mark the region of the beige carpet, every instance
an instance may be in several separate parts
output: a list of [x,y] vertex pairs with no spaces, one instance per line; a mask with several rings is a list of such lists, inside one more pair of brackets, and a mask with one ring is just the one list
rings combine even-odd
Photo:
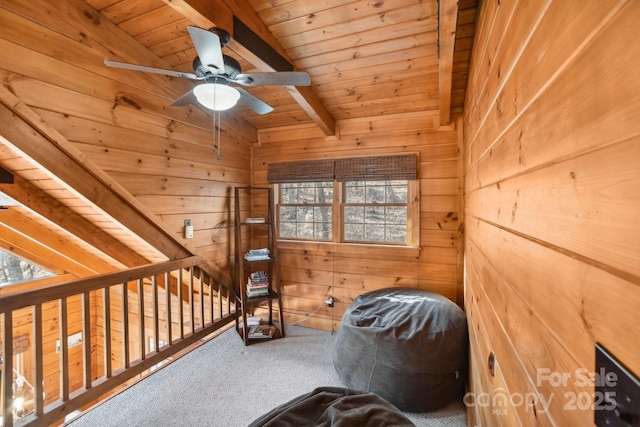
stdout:
[[[87,412],[69,423],[72,427],[97,426],[244,426],[271,409],[319,386],[342,386],[332,365],[331,352],[335,336],[329,332],[296,326],[286,326],[287,337],[246,347],[234,329],[227,331],[181,358]],[[406,414],[418,426],[466,427],[465,407],[460,400],[440,410],[426,414]]]

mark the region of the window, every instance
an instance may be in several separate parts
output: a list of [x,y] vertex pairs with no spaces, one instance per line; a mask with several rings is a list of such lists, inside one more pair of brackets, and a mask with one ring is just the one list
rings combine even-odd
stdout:
[[[362,181],[302,183],[283,183],[278,185],[277,190],[278,239],[289,239],[331,241],[350,243],[366,243],[408,245],[416,245],[416,236],[412,234],[410,217],[419,215],[416,202],[413,207],[411,201],[417,191],[417,185],[407,180],[393,180],[391,181]],[[334,223],[338,228],[337,233],[333,232]]]
[[344,183],[343,188],[343,241],[348,242],[373,242],[406,244],[408,233],[408,180],[400,181],[352,181]]
[[279,201],[278,214],[280,238],[325,240],[332,240],[332,217],[333,195],[333,182],[313,182],[311,183],[284,183],[280,185],[278,196]]
[[417,246],[417,225],[419,217],[417,167],[417,155],[400,155],[394,156],[275,163],[269,164],[267,176],[270,183],[277,184],[276,197],[278,227],[278,238],[356,243],[388,244]]
[[49,277],[55,275],[52,272],[28,261],[4,250],[0,249],[0,287],[13,284],[34,280],[40,278]]

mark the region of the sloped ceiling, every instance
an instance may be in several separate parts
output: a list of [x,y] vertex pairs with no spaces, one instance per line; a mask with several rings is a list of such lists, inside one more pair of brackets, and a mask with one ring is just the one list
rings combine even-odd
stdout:
[[[462,111],[477,7],[476,0],[212,0],[65,0],[61,2],[0,0],[0,15],[4,34],[0,36],[0,69],[4,85],[0,90],[0,164],[15,174],[15,184],[0,189],[22,204],[0,212],[0,246],[55,270],[58,274],[79,277],[198,253],[145,206],[44,121],[69,112],[48,111],[47,100],[40,97],[37,88],[47,88],[41,84],[23,87],[23,79],[44,80],[67,87],[70,80],[85,92],[116,100],[111,113],[124,129],[131,129],[140,118],[119,116],[118,104],[160,115],[171,109],[171,120],[143,126],[160,126],[178,133],[183,122],[206,133],[210,125],[207,115],[195,107],[169,107],[172,101],[194,86],[189,80],[103,67],[93,63],[69,64],[97,71],[112,80],[73,80],[74,67],[65,65],[73,55],[55,40],[45,47],[38,39],[40,28],[50,31],[68,24],[75,45],[102,52],[102,58],[192,73],[195,51],[186,29],[189,24],[203,28],[218,26],[234,34],[234,17],[240,20],[297,69],[311,74],[311,87],[252,87],[246,89],[275,108],[273,112],[262,116],[239,104],[227,120],[234,120],[234,140],[256,143],[256,131],[302,125],[317,126],[327,137],[334,136],[339,120],[385,115],[418,114],[432,116],[436,123],[448,124],[453,113]],[[240,62],[243,72],[273,71],[273,66],[254,54],[251,49],[232,39],[224,52]],[[139,93],[137,101],[130,100],[117,83],[120,79]],[[19,44],[41,52],[27,58],[10,49]],[[48,67],[48,56],[59,57],[54,70]]]
[[[379,1],[359,0],[310,1],[306,0],[249,0],[241,2],[224,1],[180,0],[165,1],[159,0],[87,0],[92,6],[159,57],[173,69],[193,73],[192,62],[196,54],[186,30],[187,24],[206,28],[218,26],[234,34],[233,16],[242,21],[299,70],[309,72],[312,80],[312,88],[250,88],[251,92],[276,108],[274,112],[261,116],[246,108],[241,111],[242,116],[257,129],[316,122],[328,134],[334,133],[334,120],[392,114],[430,111],[438,113],[442,123],[449,123],[451,109],[458,112],[462,109],[476,13],[476,0],[410,0]],[[272,71],[272,67],[253,54],[251,50],[232,39],[225,53],[240,61],[243,72]]]

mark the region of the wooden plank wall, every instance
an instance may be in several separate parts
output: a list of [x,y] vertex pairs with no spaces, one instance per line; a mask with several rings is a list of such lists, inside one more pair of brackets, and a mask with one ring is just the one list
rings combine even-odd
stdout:
[[161,220],[166,230],[182,239],[185,219],[191,219],[196,237],[184,243],[195,253],[201,254],[224,269],[228,269],[231,210],[231,190],[234,185],[247,185],[250,181],[250,145],[257,140],[256,130],[231,112],[222,114],[221,162],[213,148],[212,119],[194,107],[170,107],[171,102],[191,88],[192,84],[186,80],[111,68],[104,65],[104,58],[134,63],[148,63],[163,68],[161,61],[81,0],[65,0],[61,2],[34,2],[4,1],[0,6],[0,19],[3,29],[0,36],[0,76],[11,91],[86,155],[89,160],[110,175]]
[[[213,148],[211,118],[195,108],[168,106],[172,101],[192,87],[185,81],[109,68],[102,63],[106,58],[136,63],[154,60],[146,49],[138,45],[107,20],[102,19],[83,2],[76,0],[26,2],[7,0],[0,3],[0,76],[5,86],[52,127],[79,148],[88,159],[106,172],[162,220],[165,229],[181,239],[185,219],[190,219],[195,229],[195,239],[184,242],[191,250],[202,255],[232,276],[230,269],[232,230],[231,190],[234,185],[248,185],[250,181],[250,146],[258,139],[255,129],[231,114],[223,114],[221,162]],[[57,307],[45,307],[45,388],[48,403],[59,395],[59,358],[54,349],[57,332]],[[82,386],[81,347],[71,349],[69,356],[72,366],[70,384],[72,391]],[[92,333],[94,369],[102,371],[103,349],[94,329]],[[14,334],[31,333],[31,313],[18,317],[19,324]],[[68,316],[71,324],[81,325],[79,302],[70,304]],[[0,133],[12,124],[0,122]],[[113,350],[117,359],[122,350],[116,346]],[[163,67],[156,57],[153,65]],[[97,309],[102,303],[94,299]],[[29,353],[24,360],[32,360]]]
[[[470,425],[494,426],[499,425],[593,425],[593,384],[581,380],[579,372],[595,373],[595,342],[601,342],[628,368],[640,375],[640,331],[638,327],[640,300],[640,191],[640,96],[640,44],[635,42],[640,36],[640,1],[550,1],[484,2],[479,16],[464,117],[465,219],[466,278],[465,303],[469,318],[471,341],[471,390],[478,399],[486,392],[491,399],[475,400]],[[488,371],[489,354],[495,355],[494,376]],[[553,383],[547,375],[565,375],[566,380]]]
[[[260,142],[253,150],[253,185],[260,186],[266,185],[267,166],[271,162],[418,153],[420,190],[419,248],[411,248],[287,241],[278,243],[280,278],[283,286],[285,322],[335,331],[347,306],[360,294],[383,287],[402,286],[415,287],[439,293],[455,301],[461,302],[460,256],[462,251],[460,234],[458,161],[459,155],[459,129],[455,120],[452,127],[437,127],[438,114],[405,114],[363,119],[344,120],[338,123],[339,137],[326,138],[315,128],[306,126],[267,130],[259,133]],[[324,302],[328,296],[333,296],[336,302],[333,309],[327,308]]]

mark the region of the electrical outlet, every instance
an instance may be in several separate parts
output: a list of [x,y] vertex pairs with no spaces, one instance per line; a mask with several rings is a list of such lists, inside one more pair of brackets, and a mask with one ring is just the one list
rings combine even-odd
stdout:
[[329,296],[325,302],[327,306],[327,307],[332,308],[334,307],[334,299],[331,295],[330,298]]
[[640,380],[628,370],[611,354],[601,345],[596,342],[596,365],[594,406],[594,421],[597,427],[640,427]]

